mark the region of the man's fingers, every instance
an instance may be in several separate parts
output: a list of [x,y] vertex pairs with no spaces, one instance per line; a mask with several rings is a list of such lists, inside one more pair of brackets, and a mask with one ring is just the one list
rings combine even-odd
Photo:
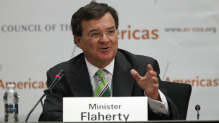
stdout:
[[158,78],[156,77],[152,77],[152,79],[155,85],[156,84],[158,83]]
[[157,73],[154,71],[149,71],[149,75],[152,77],[155,76],[153,77],[157,77]]
[[151,71],[152,70],[153,72],[153,68],[151,64],[148,64],[147,67],[148,70],[146,71]]
[[138,81],[142,78],[141,77],[137,71],[133,69],[131,70],[130,71],[130,72],[133,77],[136,81]]
[[157,74],[153,69],[153,68],[149,63],[147,66],[147,74],[146,72],[145,76],[150,78],[154,76],[155,76],[156,78]]

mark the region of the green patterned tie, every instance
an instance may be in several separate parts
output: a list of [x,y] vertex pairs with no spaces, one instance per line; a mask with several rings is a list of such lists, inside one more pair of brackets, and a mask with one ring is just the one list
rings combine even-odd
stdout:
[[111,95],[109,88],[109,85],[107,81],[104,76],[104,73],[100,68],[96,73],[100,78],[96,86],[95,91],[95,95],[93,96],[98,97],[110,97]]

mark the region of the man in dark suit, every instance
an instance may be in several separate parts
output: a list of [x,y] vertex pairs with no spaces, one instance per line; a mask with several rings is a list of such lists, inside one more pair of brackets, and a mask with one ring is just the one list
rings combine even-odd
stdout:
[[[74,97],[111,96],[115,97],[122,96],[148,96],[148,104],[144,105],[149,105],[148,114],[149,114],[148,119],[151,120],[178,119],[178,113],[175,105],[162,91],[162,83],[159,77],[160,72],[158,63],[155,59],[145,56],[135,55],[124,50],[118,48],[118,16],[116,10],[106,4],[101,3],[91,2],[91,3],[81,8],[73,15],[71,24],[75,42],[78,47],[82,49],[83,53],[82,53],[68,61],[59,64],[50,69],[47,73],[47,86],[49,87],[54,78],[54,75],[58,73],[62,68],[65,72],[65,74],[58,85],[53,88],[52,93],[47,95],[42,113],[38,121],[63,121],[62,111],[63,97]],[[104,75],[104,77],[100,77],[97,71],[101,71]],[[96,87],[101,84],[105,86],[101,90]]]

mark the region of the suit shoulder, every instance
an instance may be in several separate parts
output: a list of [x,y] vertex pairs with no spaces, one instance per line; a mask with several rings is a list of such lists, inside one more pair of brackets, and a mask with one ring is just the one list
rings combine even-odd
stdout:
[[152,63],[157,60],[153,58],[148,56],[134,54],[129,52],[125,50],[119,49],[119,53],[120,51],[132,65],[136,65],[141,64],[139,65]]
[[83,55],[82,53],[80,54],[75,57],[74,57],[67,61],[59,63],[52,67],[47,71],[49,71],[53,74],[57,74],[60,70],[64,70],[64,71],[69,68],[69,65],[71,65],[78,61],[78,59],[79,59],[84,56]]
[[138,70],[139,74],[140,72],[142,76],[143,75],[145,74],[145,71],[147,71],[147,67],[145,67],[149,64],[151,64],[153,68],[157,73],[159,76],[160,70],[159,65],[156,59],[152,58],[152,57],[140,55],[136,55],[124,50],[119,49],[118,54],[124,58],[122,59],[126,59],[132,67],[133,68],[137,70]]

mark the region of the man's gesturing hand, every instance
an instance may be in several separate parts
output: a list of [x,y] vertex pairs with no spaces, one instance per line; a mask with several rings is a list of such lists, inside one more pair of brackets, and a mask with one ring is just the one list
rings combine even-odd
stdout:
[[133,77],[137,82],[139,86],[143,89],[148,97],[152,99],[160,101],[161,100],[160,97],[158,90],[159,86],[157,75],[157,74],[153,69],[153,68],[149,63],[147,67],[147,71],[146,73],[143,77],[139,75],[139,73],[135,70],[134,69],[130,70],[130,72]]

